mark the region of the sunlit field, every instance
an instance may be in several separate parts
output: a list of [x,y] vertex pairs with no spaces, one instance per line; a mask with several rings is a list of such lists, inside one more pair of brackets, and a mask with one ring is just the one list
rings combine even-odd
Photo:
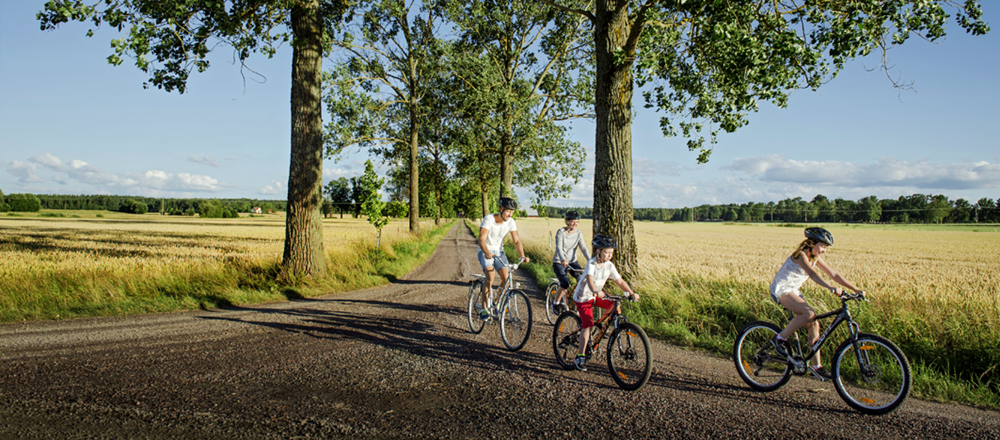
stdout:
[[[835,236],[835,244],[824,257],[831,266],[870,295],[870,302],[852,308],[864,331],[881,334],[897,342],[911,358],[918,373],[916,389],[919,394],[951,399],[966,391],[928,389],[943,385],[919,378],[920,371],[934,371],[964,379],[985,390],[993,389],[991,407],[1000,405],[1000,287],[1000,229],[997,225],[913,226],[824,224]],[[777,269],[803,239],[803,228],[763,224],[681,223],[636,222],[635,227],[641,273],[633,284],[650,299],[642,303],[639,321],[653,333],[676,342],[707,348],[724,354],[731,349],[732,338],[746,322],[764,318],[785,325],[782,310],[769,299],[768,287]],[[519,233],[536,260],[550,262],[553,232],[564,223],[558,219],[518,218]],[[834,296],[809,281],[802,291],[820,313],[841,306]],[[580,227],[590,242],[592,223],[582,220]]]
[[[108,212],[78,211],[65,213],[65,217],[42,217],[34,215],[0,217],[0,317],[4,321],[15,319],[59,318],[58,309],[69,315],[118,314],[220,305],[237,302],[283,299],[281,287],[273,283],[283,252],[285,220],[281,214],[233,219],[201,219],[196,217],[122,214]],[[365,285],[364,281],[352,279],[351,273],[359,274],[360,255],[374,248],[376,231],[365,219],[324,218],[324,241],[328,268],[334,280],[346,286]],[[392,221],[382,232],[383,248],[392,249],[393,244],[412,239],[405,219]],[[422,229],[431,229],[433,221],[421,223]]]

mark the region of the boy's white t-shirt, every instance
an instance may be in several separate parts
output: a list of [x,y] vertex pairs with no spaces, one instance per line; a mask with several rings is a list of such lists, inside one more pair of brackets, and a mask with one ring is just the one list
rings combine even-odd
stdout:
[[490,214],[484,218],[480,227],[489,230],[486,239],[486,247],[492,253],[499,253],[502,249],[503,238],[507,235],[508,232],[517,230],[516,224],[513,217],[502,223],[496,223],[495,218],[496,214]]
[[589,260],[583,274],[578,283],[573,298],[576,303],[585,302],[593,300],[597,293],[591,290],[589,284],[586,280],[587,275],[593,276],[595,286],[597,287],[598,291],[602,290],[607,280],[616,280],[622,278],[613,263],[608,261],[598,267],[596,256]]

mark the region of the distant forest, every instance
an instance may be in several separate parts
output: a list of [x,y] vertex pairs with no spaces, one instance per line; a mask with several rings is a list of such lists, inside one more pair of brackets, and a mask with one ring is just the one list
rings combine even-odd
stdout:
[[[706,204],[695,207],[675,208],[634,208],[634,219],[649,221],[733,221],[756,222],[764,221],[787,222],[841,222],[866,223],[1000,223],[1000,199],[994,200],[985,197],[973,203],[964,199],[951,200],[942,195],[931,195],[915,194],[910,196],[901,196],[897,199],[881,199],[871,196],[855,201],[840,199],[831,200],[821,194],[808,201],[799,197],[781,200],[777,202],[711,205]],[[568,210],[576,210],[585,218],[592,218],[592,207],[547,207],[543,215],[560,219]]]
[[[645,221],[730,221],[757,222],[825,222],[874,223],[1000,223],[1000,199],[981,198],[974,203],[961,198],[952,201],[943,195],[914,194],[893,199],[881,199],[871,196],[856,201],[841,199],[831,200],[821,194],[808,201],[798,197],[786,199],[777,202],[710,205],[680,208],[634,208],[634,219]],[[128,212],[158,212],[168,215],[205,215],[209,209],[230,212],[248,213],[257,206],[264,212],[285,211],[287,202],[283,200],[233,199],[187,199],[108,195],[36,195],[41,209],[101,210]],[[568,210],[576,210],[585,218],[592,218],[593,209],[589,207],[549,207],[540,215],[560,219]],[[328,215],[336,205],[327,201],[323,212]],[[15,194],[6,201],[11,205]]]
[[132,206],[136,204],[142,204],[146,206],[145,212],[162,213],[168,215],[192,215],[206,209],[203,205],[209,204],[220,207],[225,210],[242,213],[250,213],[252,208],[259,207],[265,213],[271,211],[284,211],[288,202],[284,200],[232,199],[194,199],[156,198],[136,196],[104,195],[36,195],[40,202],[42,209],[99,210],[130,212],[136,211]]

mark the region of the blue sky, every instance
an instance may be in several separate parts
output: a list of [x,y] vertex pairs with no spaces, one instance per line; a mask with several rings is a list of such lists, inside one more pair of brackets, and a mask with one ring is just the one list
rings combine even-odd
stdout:
[[[0,3],[0,189],[6,194],[24,192],[44,194],[117,194],[174,197],[280,199],[286,197],[290,138],[289,101],[291,48],[285,47],[272,59],[256,56],[243,71],[225,46],[217,48],[207,73],[193,73],[185,95],[141,87],[148,77],[128,62],[116,68],[106,62],[114,32],[104,28],[88,39],[84,24],[66,24],[55,32],[41,32],[35,16],[45,0],[20,0]],[[892,76],[914,83],[915,91],[895,90],[883,71],[866,71],[877,65],[877,59],[854,60],[837,78],[817,91],[795,91],[786,110],[767,104],[750,117],[750,125],[733,134],[721,134],[709,164],[696,165],[697,153],[687,152],[684,139],[661,137],[657,113],[637,105],[633,131],[634,206],[639,207],[681,207],[704,204],[763,202],[792,197],[810,199],[817,194],[854,200],[871,195],[883,198],[914,194],[944,194],[953,199],[1000,198],[1000,126],[996,104],[1000,99],[1000,5],[987,1],[985,18],[995,29],[985,37],[971,37],[949,22],[949,36],[935,45],[916,38],[888,53]],[[594,126],[589,121],[575,121],[570,135],[587,149],[585,176],[567,197],[551,201],[556,206],[589,206],[592,202]],[[363,151],[323,165],[325,180],[359,175],[368,156]],[[517,189],[521,200],[528,201],[528,191]]]

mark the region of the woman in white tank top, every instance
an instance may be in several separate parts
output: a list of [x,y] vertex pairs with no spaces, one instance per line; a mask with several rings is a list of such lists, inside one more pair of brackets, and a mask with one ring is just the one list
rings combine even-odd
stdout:
[[[864,293],[837,272],[823,260],[822,256],[833,243],[833,237],[828,230],[813,227],[805,230],[806,238],[783,264],[775,276],[770,286],[770,292],[773,300],[792,312],[795,316],[789,323],[772,341],[776,352],[781,356],[788,356],[786,341],[797,329],[808,325],[809,345],[814,344],[819,338],[819,323],[814,321],[816,313],[798,290],[808,279],[812,279],[817,283],[838,296],[843,294],[843,289],[836,287],[825,281],[815,269],[818,267],[834,281],[858,293]],[[819,350],[817,351],[810,368],[819,375],[827,379],[832,379],[832,375],[822,367]]]

